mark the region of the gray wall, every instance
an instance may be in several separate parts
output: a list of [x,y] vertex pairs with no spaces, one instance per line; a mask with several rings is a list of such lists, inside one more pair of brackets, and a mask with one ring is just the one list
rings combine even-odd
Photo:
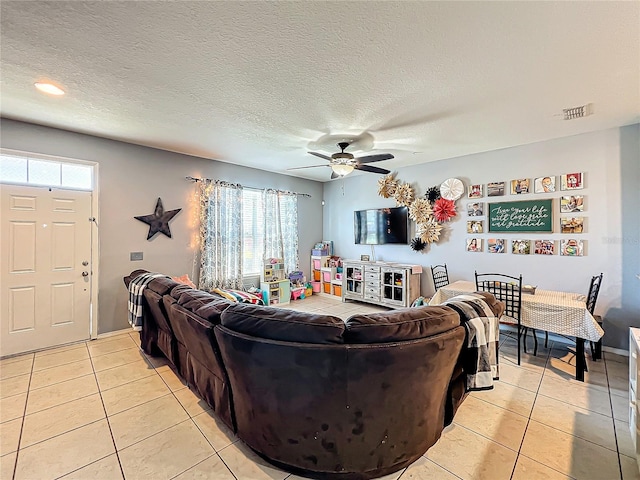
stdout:
[[[585,233],[578,236],[585,241],[586,255],[582,257],[543,256],[539,255],[518,256],[508,253],[499,255],[487,253],[486,239],[493,237],[508,238],[508,249],[513,239],[555,239],[557,249],[560,239],[568,237],[560,233],[559,198],[563,193],[492,197],[490,201],[506,201],[553,198],[554,234],[490,234],[472,235],[466,233],[466,197],[457,201],[459,215],[447,225],[441,242],[430,247],[426,253],[414,253],[408,245],[384,245],[374,247],[377,260],[394,261],[421,265],[426,268],[422,278],[422,295],[432,295],[433,287],[428,267],[436,264],[447,263],[451,280],[473,280],[474,269],[480,272],[496,271],[515,274],[522,273],[524,282],[545,289],[587,293],[590,277],[604,271],[604,281],[595,312],[605,316],[605,345],[627,349],[627,326],[640,325],[638,266],[638,210],[640,206],[638,195],[638,172],[640,160],[638,125],[614,129],[428,163],[399,169],[397,178],[414,186],[419,196],[423,195],[428,187],[438,185],[448,178],[457,177],[467,185],[527,178],[555,175],[559,191],[559,175],[571,172],[585,172],[585,189],[575,192],[585,196]],[[395,206],[395,201],[377,196],[377,174],[361,174],[324,184],[324,238],[334,241],[335,253],[346,258],[358,258],[362,254],[371,254],[371,246],[354,245],[353,226],[353,210]],[[465,252],[465,239],[474,236],[484,238],[483,253]]]
[[[6,119],[2,119],[0,125],[2,133],[0,145],[4,148],[97,162],[99,166],[99,251],[100,258],[98,311],[99,315],[99,333],[126,328],[126,291],[121,278],[139,267],[172,275],[195,274],[195,241],[197,237],[198,223],[195,213],[195,185],[185,180],[185,176],[213,178],[235,182],[250,186],[283,189],[311,194],[311,198],[299,197],[299,232],[300,266],[309,276],[310,260],[309,253],[314,243],[322,240],[322,187],[321,183],[210,160],[188,156]],[[160,234],[150,241],[146,240],[148,226],[132,217],[153,213],[157,197],[161,197],[166,210],[183,208],[170,224],[173,239]],[[131,262],[128,255],[132,251],[144,251],[144,261]]]
[[628,345],[628,326],[640,326],[640,265],[640,124],[620,128],[620,151],[621,185],[619,189],[619,195],[621,199],[622,224],[620,236],[611,240],[620,245],[622,250],[622,286],[620,294],[620,307],[610,309],[607,313],[607,344],[618,345]]

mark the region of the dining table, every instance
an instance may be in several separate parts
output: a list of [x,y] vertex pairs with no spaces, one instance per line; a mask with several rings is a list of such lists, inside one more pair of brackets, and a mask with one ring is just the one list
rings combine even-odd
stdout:
[[[604,331],[588,310],[586,304],[586,296],[582,294],[539,289],[535,288],[532,293],[522,293],[521,326],[576,338],[576,379],[584,382],[584,372],[586,368],[586,361],[584,355],[584,344],[585,340],[596,342],[602,338]],[[475,282],[469,281],[457,281],[440,288],[430,300],[429,305],[439,305],[456,296],[477,291]],[[515,323],[510,318],[508,323]]]

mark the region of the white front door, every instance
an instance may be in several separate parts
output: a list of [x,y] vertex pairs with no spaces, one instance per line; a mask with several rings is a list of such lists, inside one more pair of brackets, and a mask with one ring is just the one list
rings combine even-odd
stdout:
[[1,216],[0,229],[1,270],[0,275],[0,356],[4,356],[87,339],[90,335],[91,267],[91,192],[8,185],[0,185]]

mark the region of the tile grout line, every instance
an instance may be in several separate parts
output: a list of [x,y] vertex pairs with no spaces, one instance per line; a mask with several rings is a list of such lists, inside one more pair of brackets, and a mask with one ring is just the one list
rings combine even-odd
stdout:
[[[44,372],[51,369],[68,365],[80,362],[84,360],[100,357],[116,353],[120,353],[123,351],[131,349],[136,348],[135,344],[133,347],[123,349],[110,352],[103,354],[92,356],[90,352],[88,352],[88,357],[86,358],[74,360],[43,368],[34,371],[34,373]],[[118,365],[104,370],[112,369],[122,365]],[[42,357],[44,357],[56,354],[53,354],[46,355]],[[58,353],[68,353],[66,351]],[[73,350],[80,350],[80,346],[79,348]],[[35,356],[34,358],[34,364],[35,362]],[[12,376],[7,378],[13,378]],[[127,363],[132,363],[131,361]]]
[[169,478],[171,479],[168,480],[172,480],[176,478],[184,473],[206,461],[215,456],[217,456],[225,467],[227,468],[229,472],[233,477],[234,479],[238,480],[236,476],[235,475],[218,454],[215,450],[215,447],[214,449],[214,453],[210,455],[204,459],[191,466],[175,475]]
[[606,358],[604,356],[602,357],[605,369],[605,375],[607,380],[607,384],[609,393],[609,402],[612,414],[612,418],[614,436],[618,460],[618,466],[620,475],[620,479],[623,480],[623,476],[621,456],[618,439],[618,435],[615,422],[615,416],[613,407],[613,403],[611,391],[611,387],[609,382],[608,373],[606,362]]
[[88,352],[90,356],[91,365],[95,379],[98,388],[98,392],[103,409],[109,430],[117,461],[118,461],[119,466],[122,477],[124,479],[126,478],[124,472],[115,440],[114,438],[112,429],[102,394],[102,391],[98,382],[97,376],[93,364],[93,360],[90,354],[89,347],[87,343],[85,343]]
[[[154,369],[158,375],[165,384],[170,391],[170,393],[175,399],[185,412],[188,415],[189,419],[198,430],[203,436],[207,442],[215,452],[214,454],[217,455],[225,466],[236,480],[238,480],[238,479],[231,469],[219,454],[219,452],[215,447],[209,440],[199,426],[193,419],[193,418],[180,401],[178,397],[175,394],[176,391],[180,391],[184,389],[173,391],[171,388],[163,377],[157,372],[156,367],[154,367]],[[189,389],[194,395],[196,395],[194,391],[190,389],[187,381],[185,384],[185,388]],[[234,441],[220,450],[221,452],[225,448],[235,443],[235,441]],[[189,469],[194,467],[195,465],[192,465]],[[179,475],[185,472],[180,472],[178,475]],[[173,372],[178,376],[177,372]],[[200,412],[203,413],[207,413],[206,411],[204,412]],[[236,438],[236,441],[240,439]],[[210,456],[206,458],[210,458],[212,456]],[[197,465],[202,462],[200,462],[196,464]],[[234,435],[235,437],[235,432]]]
[[[531,418],[537,399],[542,383],[547,366],[549,363],[549,359],[554,342],[552,342],[550,348],[548,348],[547,356],[546,357],[543,371],[538,388],[535,393],[534,401],[531,406],[527,421],[520,444],[516,453],[516,459],[511,473],[510,480],[513,480],[518,463],[521,452],[522,447],[524,443],[531,419]],[[524,340],[526,343],[526,338]]]
[[23,411],[22,420],[20,429],[20,433],[18,439],[18,443],[16,446],[16,456],[14,461],[14,465],[12,475],[12,479],[15,479],[19,457],[23,431],[26,414],[27,406],[29,398],[30,386],[33,373],[33,366],[35,362],[35,354],[32,358],[32,365],[29,380],[28,386],[27,387],[25,403]]

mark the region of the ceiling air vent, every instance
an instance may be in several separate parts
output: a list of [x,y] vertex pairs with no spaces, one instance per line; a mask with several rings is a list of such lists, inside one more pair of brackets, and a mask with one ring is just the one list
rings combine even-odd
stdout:
[[571,120],[581,118],[592,114],[592,104],[587,104],[585,105],[579,106],[566,109],[563,109],[564,120]]

